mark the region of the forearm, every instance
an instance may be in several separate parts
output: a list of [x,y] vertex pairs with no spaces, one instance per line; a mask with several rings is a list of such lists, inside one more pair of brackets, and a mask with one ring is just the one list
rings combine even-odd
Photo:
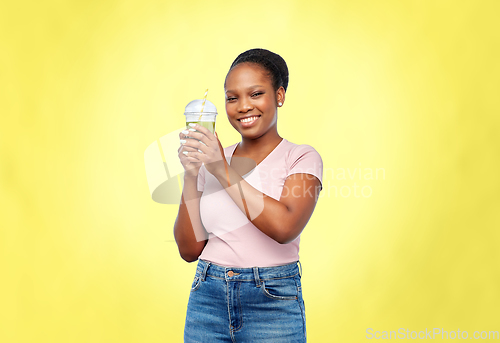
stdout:
[[[228,164],[227,175],[225,170],[214,175],[225,189],[228,194],[239,208],[256,227],[266,235],[280,243],[287,243],[295,238],[303,227],[298,228],[302,223],[297,221],[288,207],[284,204],[266,195],[253,187],[247,182],[232,168]],[[228,187],[228,175],[229,177],[230,187]]]
[[[312,214],[318,197],[320,186],[320,180],[315,177],[311,179],[301,179],[307,174],[297,173],[286,178],[279,201],[264,194],[250,185],[227,163],[219,140],[207,129],[199,125],[193,127],[199,131],[190,133],[191,138],[186,140],[186,148],[191,150],[187,152],[189,160],[203,162],[207,171],[216,177],[237,206],[258,229],[279,243],[288,243],[294,240],[301,232]],[[298,196],[292,193],[295,189],[299,191]],[[311,193],[309,189],[316,190]]]
[[208,235],[201,222],[199,205],[200,201],[200,196],[197,190],[197,177],[184,176],[184,184],[181,201],[177,218],[174,227],[174,235],[181,257],[189,262],[196,260],[201,253],[208,239]]

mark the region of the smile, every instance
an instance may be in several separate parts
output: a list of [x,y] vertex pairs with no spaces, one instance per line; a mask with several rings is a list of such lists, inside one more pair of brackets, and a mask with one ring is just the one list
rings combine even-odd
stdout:
[[252,125],[255,121],[259,119],[260,115],[258,116],[254,116],[238,119],[238,121],[240,121],[244,127],[247,127]]
[[246,123],[251,122],[257,119],[259,117],[257,116],[253,116],[251,117],[240,119],[240,121]]

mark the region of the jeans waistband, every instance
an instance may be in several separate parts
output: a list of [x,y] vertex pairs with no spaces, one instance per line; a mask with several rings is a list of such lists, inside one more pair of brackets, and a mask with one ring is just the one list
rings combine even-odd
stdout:
[[269,267],[254,267],[248,268],[232,267],[228,267],[216,264],[212,262],[201,259],[199,259],[197,266],[197,270],[200,274],[202,281],[204,281],[207,275],[210,276],[223,279],[237,281],[251,281],[255,280],[257,286],[260,286],[260,280],[278,279],[293,276],[298,274],[301,275],[299,268],[300,261],[296,261],[285,265]]

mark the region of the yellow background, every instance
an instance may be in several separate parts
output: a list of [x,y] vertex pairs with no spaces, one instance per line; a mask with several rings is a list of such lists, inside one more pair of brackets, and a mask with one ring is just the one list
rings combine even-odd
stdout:
[[[366,340],[366,329],[383,330],[441,328],[450,331],[500,330],[497,313],[500,306],[499,244],[500,238],[499,46],[498,1],[190,1],[3,1],[0,5],[0,280],[0,342],[181,342],[187,302],[195,265],[180,260],[172,233],[177,207],[152,202],[146,181],[143,157],[144,149],[158,138],[183,125],[183,107],[209,89],[209,99],[219,108],[218,130],[223,146],[233,144],[240,138],[224,117],[223,81],[232,60],[247,48],[264,47],[283,55],[290,69],[290,83],[284,107],[279,112],[279,133],[290,141],[313,145],[324,158],[326,190],[301,238],[301,256],[309,342],[357,342]],[[325,172],[383,168],[386,177],[368,181]],[[371,197],[335,194],[334,187],[354,190],[354,183],[371,188]]]

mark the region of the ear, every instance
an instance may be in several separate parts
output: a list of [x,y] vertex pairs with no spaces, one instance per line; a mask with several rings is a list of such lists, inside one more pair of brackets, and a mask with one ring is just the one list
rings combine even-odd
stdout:
[[282,102],[280,103],[284,104],[285,98],[285,91],[283,87],[282,86],[277,90],[276,94],[276,98],[277,102],[278,103]]

